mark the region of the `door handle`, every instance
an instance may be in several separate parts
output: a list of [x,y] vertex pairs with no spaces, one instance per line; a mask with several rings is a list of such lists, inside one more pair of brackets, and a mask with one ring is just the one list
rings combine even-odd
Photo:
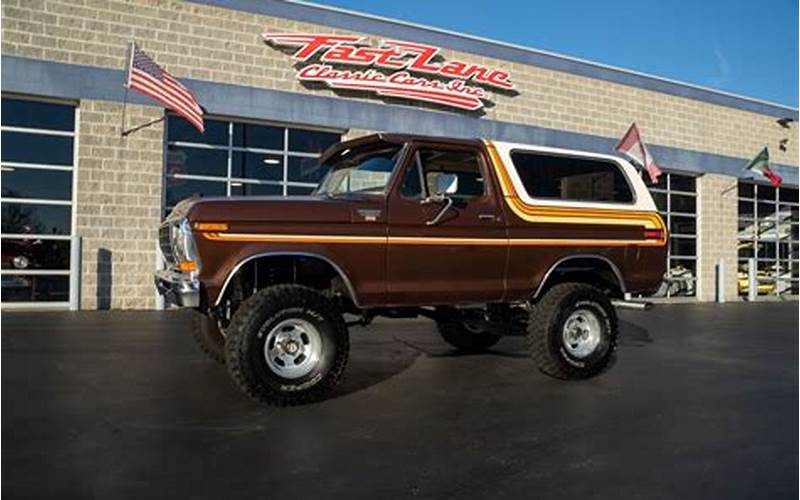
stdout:
[[482,213],[484,214],[478,214],[478,219],[482,221],[490,221],[494,222],[494,221],[498,220],[497,216],[493,214]]

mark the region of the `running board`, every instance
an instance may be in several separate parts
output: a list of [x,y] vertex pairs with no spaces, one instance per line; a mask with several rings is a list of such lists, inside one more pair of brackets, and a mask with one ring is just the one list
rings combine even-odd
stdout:
[[653,308],[653,302],[643,302],[624,300],[612,300],[611,302],[613,306],[620,308],[624,308],[640,310],[649,310]]

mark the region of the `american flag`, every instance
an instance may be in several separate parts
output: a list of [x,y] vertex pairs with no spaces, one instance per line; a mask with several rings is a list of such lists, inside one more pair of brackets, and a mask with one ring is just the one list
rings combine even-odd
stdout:
[[160,102],[186,119],[201,132],[204,132],[203,111],[195,98],[190,91],[162,68],[135,44],[133,44],[127,83],[127,87],[140,92]]

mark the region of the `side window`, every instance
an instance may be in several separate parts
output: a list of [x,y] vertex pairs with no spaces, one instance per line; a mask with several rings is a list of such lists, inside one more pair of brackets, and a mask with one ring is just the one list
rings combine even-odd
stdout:
[[442,174],[455,174],[458,179],[458,188],[453,198],[461,200],[467,200],[478,197],[483,196],[485,192],[485,185],[477,153],[469,151],[447,151],[428,149],[422,149],[416,154],[421,168],[425,186],[426,194],[433,192],[437,177]]
[[628,203],[633,201],[633,194],[626,178],[619,166],[608,161],[518,151],[511,154],[512,162],[529,196],[536,198],[576,201]]

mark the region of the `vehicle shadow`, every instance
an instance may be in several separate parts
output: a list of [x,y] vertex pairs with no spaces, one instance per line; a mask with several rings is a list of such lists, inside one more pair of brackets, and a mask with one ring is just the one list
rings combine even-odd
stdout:
[[619,327],[620,331],[618,339],[618,345],[625,346],[643,347],[654,342],[654,340],[650,334],[649,330],[636,324],[621,320],[619,322]]

